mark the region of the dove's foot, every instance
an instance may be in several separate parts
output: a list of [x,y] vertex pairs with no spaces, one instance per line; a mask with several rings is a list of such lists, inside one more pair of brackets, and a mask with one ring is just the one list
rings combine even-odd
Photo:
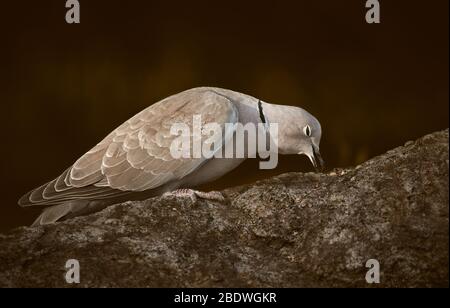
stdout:
[[221,201],[219,202],[225,201],[223,194],[217,191],[205,192],[204,192],[191,189],[177,189],[177,190],[169,192],[164,193],[162,197],[169,197],[171,196],[185,198],[189,198],[194,203],[196,202],[198,198],[207,200],[216,201]]
[[221,192],[217,191],[204,192],[200,191],[194,191],[196,195],[197,196],[202,199],[221,202],[225,201],[225,198]]
[[195,191],[191,189],[179,189],[165,193],[161,196],[166,197],[186,198],[189,198],[194,204],[197,200],[197,196]]

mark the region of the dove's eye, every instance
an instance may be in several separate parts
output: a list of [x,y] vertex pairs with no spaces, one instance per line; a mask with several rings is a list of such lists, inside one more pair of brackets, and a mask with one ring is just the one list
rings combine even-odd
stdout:
[[303,130],[305,135],[309,137],[310,137],[312,132],[310,126],[308,125],[306,125]]

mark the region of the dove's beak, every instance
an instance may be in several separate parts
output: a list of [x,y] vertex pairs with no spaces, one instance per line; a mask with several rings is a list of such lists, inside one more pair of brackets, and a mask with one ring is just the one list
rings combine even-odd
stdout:
[[319,149],[314,146],[312,146],[312,155],[307,155],[314,167],[317,173],[318,172],[322,172],[324,169],[325,165],[324,161],[321,156]]

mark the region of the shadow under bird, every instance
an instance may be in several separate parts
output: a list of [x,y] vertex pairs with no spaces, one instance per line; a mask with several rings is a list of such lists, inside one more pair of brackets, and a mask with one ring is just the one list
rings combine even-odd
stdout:
[[[170,151],[170,147],[176,135],[171,134],[171,125],[175,123],[184,123],[191,127],[193,115],[201,115],[202,122],[209,123],[213,122],[223,126],[227,123],[256,124],[278,123],[278,154],[302,154],[308,156],[316,169],[323,169],[323,162],[319,150],[321,135],[321,127],[319,121],[305,110],[298,107],[270,104],[244,94],[229,90],[209,87],[201,87],[188,90],[162,100],[150,106],[128,120],[117,128],[55,179],[33,190],[22,197],[18,202],[20,206],[46,206],[33,225],[42,225],[98,211],[110,205],[130,200],[141,200],[162,194],[187,195],[213,199],[219,196],[213,192],[205,193],[191,189],[219,178],[241,164],[247,158],[174,158]],[[220,136],[216,141],[224,146],[233,141],[234,132]]]

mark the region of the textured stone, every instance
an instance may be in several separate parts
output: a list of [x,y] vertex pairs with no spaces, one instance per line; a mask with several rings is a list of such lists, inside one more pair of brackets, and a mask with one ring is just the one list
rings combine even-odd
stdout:
[[449,167],[448,134],[447,130],[432,134],[376,157],[355,168],[334,170],[326,174],[289,173],[252,184],[223,191],[228,201],[217,202],[159,197],[140,202],[128,202],[110,207],[98,213],[47,226],[34,228],[22,227],[0,236],[0,287],[65,287],[65,264],[68,259],[78,259],[81,267],[81,286],[88,287],[375,287],[365,282],[367,259],[377,259],[381,266],[381,287],[448,287],[449,209],[448,173]]

